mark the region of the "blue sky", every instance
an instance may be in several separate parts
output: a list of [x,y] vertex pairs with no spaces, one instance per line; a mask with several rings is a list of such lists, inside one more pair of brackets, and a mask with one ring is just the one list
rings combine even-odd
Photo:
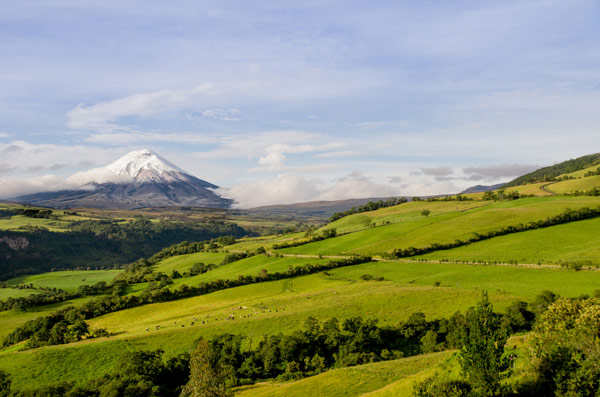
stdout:
[[540,166],[600,151],[600,4],[595,1],[300,1],[38,1],[0,2],[0,197],[64,187],[64,179],[75,172],[105,165],[131,150],[150,148],[191,173],[225,188],[222,192],[237,199],[243,206],[320,199],[457,192],[468,186],[501,182]]

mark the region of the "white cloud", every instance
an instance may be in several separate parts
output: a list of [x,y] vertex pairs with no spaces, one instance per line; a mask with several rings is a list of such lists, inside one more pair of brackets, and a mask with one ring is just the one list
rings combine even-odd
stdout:
[[265,149],[265,154],[258,159],[258,162],[262,167],[255,168],[255,170],[268,170],[270,171],[283,169],[286,158],[285,154],[294,154],[312,152],[316,150],[315,146],[311,145],[299,145],[277,144],[272,144]]
[[234,117],[242,112],[238,108],[233,108],[225,110],[225,109],[218,108],[216,109],[207,109],[201,112],[201,117],[229,121],[239,121],[240,118]]
[[338,200],[356,198],[383,197],[398,195],[397,190],[387,185],[376,182],[359,171],[355,171],[328,184],[318,179],[308,179],[296,174],[281,174],[274,179],[262,180],[256,182],[243,184],[230,188],[221,188],[216,191],[223,196],[234,199],[239,208],[250,208],[259,206],[279,204],[287,204],[310,201],[327,200]]
[[81,104],[67,113],[69,120],[67,124],[70,128],[77,130],[93,130],[106,132],[115,131],[133,131],[132,129],[115,123],[119,118],[133,116],[148,117],[175,111],[193,106],[202,102],[208,96],[214,96],[220,92],[210,84],[203,84],[187,90],[162,90],[154,92],[141,93],[88,106]]
[[221,188],[217,190],[218,194],[235,200],[238,207],[243,208],[249,208],[266,205],[285,204],[308,201],[314,199],[319,193],[318,187],[319,182],[315,180],[309,180],[302,176],[294,174],[283,174],[274,179],[266,180],[243,184],[230,188]]
[[63,178],[53,175],[45,175],[43,176],[28,178],[4,178],[0,177],[0,198],[8,199],[23,195],[31,194],[41,192],[45,192],[56,191],[66,189],[73,189],[78,187],[68,184]]

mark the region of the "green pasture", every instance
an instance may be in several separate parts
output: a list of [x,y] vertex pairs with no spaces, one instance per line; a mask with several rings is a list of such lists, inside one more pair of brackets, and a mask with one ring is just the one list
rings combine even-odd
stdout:
[[401,204],[396,206],[384,208],[379,210],[350,215],[340,219],[325,226],[321,229],[330,229],[335,228],[338,234],[342,234],[367,229],[374,223],[377,225],[381,225],[386,222],[398,223],[421,218],[421,212],[427,208],[431,213],[430,216],[459,212],[492,204],[492,202],[474,201],[442,201],[436,202],[416,201]]
[[54,304],[41,306],[24,310],[12,310],[0,312],[0,342],[11,332],[16,328],[22,325],[26,322],[37,318],[41,316],[45,316],[68,306],[78,306],[92,299],[92,297],[84,297]]
[[518,300],[532,301],[542,290],[550,290],[566,297],[576,297],[586,294],[592,295],[596,290],[600,289],[600,271],[592,270],[586,270],[578,271],[560,268],[556,268],[486,265],[475,265],[419,262],[387,262],[381,261],[333,270],[329,272],[333,276],[348,280],[359,280],[361,275],[366,274],[383,277],[387,281],[416,286],[428,287],[440,282],[440,286],[449,291],[478,291],[487,290],[491,294],[497,294],[495,307],[498,311],[503,308],[502,301],[509,300]]
[[[389,262],[373,262],[290,279],[249,285],[182,300],[147,305],[109,314],[88,321],[91,327],[107,329],[116,335],[109,338],[79,342],[74,344],[37,349],[25,352],[0,352],[0,368],[11,372],[16,387],[30,388],[64,380],[85,380],[109,371],[120,354],[133,349],[164,349],[167,356],[187,351],[198,337],[210,338],[221,333],[243,334],[249,338],[248,343],[256,344],[265,334],[288,333],[301,328],[306,317],[313,316],[323,320],[331,317],[344,318],[359,316],[378,319],[381,324],[394,324],[407,319],[413,312],[424,312],[429,319],[451,316],[456,311],[464,311],[477,302],[483,289],[488,290],[496,310],[501,311],[513,300],[531,300],[543,290],[551,290],[566,296],[577,296],[595,291],[600,283],[600,272],[506,266],[477,266],[446,264]],[[383,276],[385,281],[363,281],[359,278],[364,274]],[[437,280],[441,283],[439,287],[433,286]],[[226,320],[231,315],[235,320]]]
[[212,264],[220,264],[221,262],[227,254],[220,252],[212,253],[214,252],[199,252],[197,253],[181,255],[168,258],[153,266],[153,270],[156,272],[162,272],[167,274],[171,274],[175,270],[182,273],[190,270],[193,265],[197,263]]
[[265,247],[263,248],[269,249],[273,244],[295,240],[304,237],[304,232],[303,232],[274,236],[267,236],[239,239],[237,244],[230,245],[226,247],[227,251],[254,251],[260,247]]
[[24,226],[44,227],[51,231],[58,232],[63,232],[68,231],[68,226],[70,222],[61,220],[40,218],[33,218],[22,215],[16,215],[9,218],[4,218],[0,219],[0,230],[17,230]]
[[[68,345],[55,346],[20,352],[0,352],[0,368],[11,373],[15,388],[33,388],[46,384],[69,380],[84,381],[109,371],[119,356],[129,350],[163,349],[168,356],[189,350],[198,337],[210,338],[221,333],[243,334],[249,337],[249,343],[257,343],[265,334],[288,333],[301,328],[305,319],[310,316],[326,319],[334,316],[341,319],[358,315],[380,319],[380,323],[393,324],[406,319],[415,311],[423,311],[430,319],[460,310],[464,311],[479,299],[480,292],[396,284],[392,282],[358,282],[319,275],[311,275],[293,279],[245,286],[178,301],[147,305],[109,314],[89,321],[91,327],[105,327],[116,335],[107,339],[84,341]],[[236,320],[225,320],[231,314]],[[198,319],[192,327],[193,316]],[[499,299],[505,298],[491,294]]]
[[332,259],[305,258],[297,257],[277,257],[262,255],[256,255],[217,268],[202,274],[196,276],[177,279],[173,282],[175,287],[181,284],[185,284],[193,286],[206,282],[222,279],[236,279],[240,275],[244,275],[257,276],[262,269],[266,269],[268,273],[284,272],[289,267],[302,266],[306,264],[324,263]]
[[37,294],[41,292],[35,289],[27,289],[5,288],[0,288],[0,300],[3,300],[9,298],[17,298],[26,297],[33,294]]
[[433,243],[449,243],[459,239],[466,239],[470,237],[476,232],[481,233],[496,230],[502,227],[539,220],[559,214],[568,208],[575,209],[587,206],[592,207],[600,205],[600,199],[593,197],[563,197],[554,196],[530,198],[510,201],[496,202],[483,206],[460,212],[443,213],[438,215],[431,214],[427,217],[423,216],[388,225],[376,227],[296,247],[281,250],[281,252],[296,254],[334,254],[345,253],[376,254],[392,250],[396,248],[419,247],[429,246]]
[[594,165],[581,170],[566,174],[560,176],[566,176],[578,178],[583,178],[586,173],[591,171],[593,172],[597,171],[598,167],[600,167],[600,164],[599,164]]
[[31,275],[14,278],[7,281],[9,285],[28,284],[32,284],[36,287],[47,287],[61,289],[68,291],[76,291],[79,286],[84,285],[92,285],[101,281],[110,282],[122,270],[85,270],[83,271],[61,271],[44,273],[36,275]]
[[268,382],[237,389],[236,395],[243,396],[342,396],[359,396],[380,390],[391,384],[403,380],[408,380],[419,373],[435,367],[450,356],[452,352],[440,352],[395,360],[369,364],[346,368],[334,369],[315,376],[292,382],[280,383]]
[[528,195],[532,194],[536,196],[551,196],[552,194],[551,192],[547,191],[542,188],[550,183],[548,182],[537,182],[539,183],[534,183],[523,185],[511,187],[505,189],[506,192],[511,192],[515,191],[521,194]]
[[600,265],[600,218],[596,218],[559,225],[497,237],[465,246],[447,250],[443,250],[416,257],[415,259],[462,261],[477,261],[534,264],[548,264],[569,263],[589,261],[596,265]]
[[[594,175],[596,176],[585,177],[578,179],[567,180],[553,183],[548,185],[547,189],[553,192],[558,194],[565,193],[571,193],[577,190],[582,191],[587,191],[600,186],[600,175]],[[598,166],[594,167],[598,169]]]

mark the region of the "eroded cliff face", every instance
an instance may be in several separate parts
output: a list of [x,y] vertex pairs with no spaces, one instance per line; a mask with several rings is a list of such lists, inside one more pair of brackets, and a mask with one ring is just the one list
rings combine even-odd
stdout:
[[28,239],[24,237],[14,237],[0,236],[0,243],[3,242],[7,244],[12,250],[16,251],[20,250],[25,249],[28,247],[30,243]]

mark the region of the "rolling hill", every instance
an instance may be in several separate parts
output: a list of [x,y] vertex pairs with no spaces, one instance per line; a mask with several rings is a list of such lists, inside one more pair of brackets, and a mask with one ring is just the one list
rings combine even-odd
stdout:
[[[120,271],[105,272],[89,271],[53,272],[13,279],[1,290],[0,299],[26,299],[27,295],[13,286],[32,283],[31,293],[40,294],[47,287],[71,290],[116,276],[120,281],[92,294],[49,305],[0,312],[0,336],[4,340],[31,320],[59,313],[70,306],[86,311],[85,321],[91,330],[106,329],[106,334],[28,349],[26,340],[0,348],[0,369],[10,374],[15,390],[33,390],[67,381],[79,386],[119,370],[123,356],[160,348],[168,360],[191,351],[200,337],[213,342],[228,335],[238,335],[241,352],[264,351],[269,344],[266,338],[298,337],[312,321],[320,322],[316,329],[323,331],[334,316],[342,324],[350,324],[357,318],[378,329],[369,335],[405,329],[417,334],[409,345],[370,356],[335,369],[333,364],[316,372],[295,373],[289,368],[301,368],[315,357],[284,361],[270,376],[230,384],[237,395],[410,395],[414,384],[439,371],[458,379],[460,370],[451,345],[441,336],[428,347],[426,335],[441,323],[449,327],[458,312],[465,313],[480,300],[482,291],[487,291],[497,313],[508,313],[519,301],[530,307],[549,291],[564,297],[576,298],[600,293],[599,255],[600,237],[600,197],[570,194],[570,189],[585,190],[597,184],[593,166],[574,171],[570,179],[559,173],[557,180],[517,186],[510,188],[542,192],[536,197],[483,199],[481,194],[428,199],[349,215],[328,224],[293,233],[240,238],[223,244],[179,245],[157,257],[134,262]],[[514,373],[505,383],[514,386],[531,368],[530,347],[525,336],[509,344],[518,350]],[[427,254],[394,258],[395,250],[409,247],[431,247]],[[584,218],[561,216],[578,212],[590,214]],[[448,249],[443,246],[460,240],[462,245]],[[484,240],[470,241],[475,235],[490,235]],[[106,308],[96,312],[85,309],[92,305]],[[248,362],[236,364],[245,369],[252,368]],[[563,184],[579,182],[576,187]]]

